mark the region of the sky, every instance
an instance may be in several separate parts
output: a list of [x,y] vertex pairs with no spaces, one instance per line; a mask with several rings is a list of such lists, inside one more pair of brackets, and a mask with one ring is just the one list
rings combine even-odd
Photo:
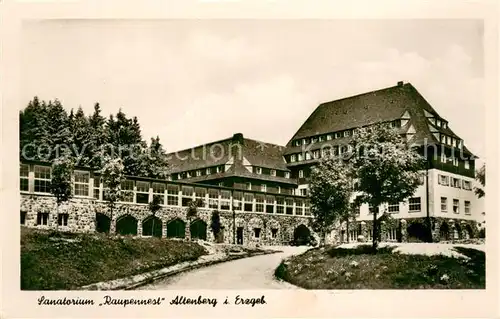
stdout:
[[99,102],[106,117],[120,109],[128,115],[138,117],[145,140],[158,135],[168,152],[227,138],[238,132],[249,138],[285,145],[307,118],[320,103],[395,85],[398,81],[411,82],[442,117],[449,121],[449,127],[465,140],[465,145],[480,158],[485,156],[485,127],[483,39],[483,25],[481,20],[43,20],[26,22],[23,26],[21,87],[24,106],[36,95],[45,100],[58,98],[67,109],[82,107],[87,114],[92,113],[94,102]]

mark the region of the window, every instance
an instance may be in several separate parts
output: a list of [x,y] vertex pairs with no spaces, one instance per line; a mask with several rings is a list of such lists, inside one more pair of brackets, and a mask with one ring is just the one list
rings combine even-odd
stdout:
[[463,189],[468,190],[472,190],[471,182],[469,181],[463,180]]
[[153,182],[152,184],[153,196],[154,198],[158,198],[159,199],[159,203],[160,205],[164,205],[164,204],[165,184],[163,183]]
[[397,228],[390,228],[388,231],[388,240],[391,241],[396,241],[397,239]]
[[320,150],[316,150],[314,151],[313,152],[313,156],[316,160],[317,159],[320,157]]
[[242,193],[240,192],[234,192],[233,197],[233,209],[236,210],[241,210],[243,209],[242,204]]
[[254,238],[259,239],[260,237],[261,229],[259,228],[254,228]]
[[266,197],[266,213],[274,213],[274,204],[275,200],[274,196],[269,195],[267,196]]
[[260,167],[256,167],[255,171],[256,171],[257,174],[262,174],[262,169]]
[[447,158],[445,153],[443,153],[445,152],[441,153],[441,161],[442,163],[446,163],[447,162]]
[[230,204],[231,196],[231,192],[226,190],[221,190],[221,198],[220,202],[221,210],[230,210]]
[[39,166],[35,166],[34,169],[34,179],[35,177],[34,184],[34,191],[38,193],[50,193],[51,168],[49,167]]
[[445,197],[441,197],[441,211],[443,212],[447,212],[447,198]]
[[336,132],[335,134],[335,138],[341,138],[342,136],[342,132]]
[[246,188],[247,190],[251,190],[252,189],[252,185],[249,181],[247,184],[246,182]]
[[290,172],[285,172],[284,174],[285,178],[290,178]]
[[447,136],[446,139],[446,144],[451,145],[451,137]]
[[452,182],[453,182],[452,186],[456,188],[461,188],[461,186],[460,179],[456,178],[452,178]]
[[470,169],[470,164],[469,160],[465,160],[464,163],[464,168],[466,169]]
[[276,200],[277,213],[280,214],[284,214],[284,205],[285,201],[283,197],[277,197]]
[[442,134],[440,134],[440,142],[444,144],[446,141],[446,136]]
[[303,196],[307,196],[307,188],[304,188],[300,189],[300,195]]
[[305,160],[310,160],[311,158],[311,153],[310,152],[306,152],[305,155]]
[[292,154],[290,157],[290,162],[296,162],[297,156],[296,158],[296,154]]
[[122,197],[121,201],[126,202],[133,202],[133,198],[134,196],[133,192],[134,186],[134,181],[130,180],[126,180],[121,183]]
[[420,197],[416,197],[414,198],[410,198],[409,201],[409,211],[412,212],[421,211],[421,199]]
[[93,183],[93,198],[100,200],[100,178],[98,176],[94,176]]
[[349,233],[349,237],[350,241],[357,241],[358,235],[358,231],[356,230],[350,230]]
[[211,168],[206,168],[206,175],[210,175],[211,173]]
[[21,225],[25,225],[26,223],[26,218],[27,212],[25,211],[21,211],[20,213]]
[[345,132],[344,130],[344,137],[349,137],[351,135],[351,131],[350,130],[346,130]]
[[289,198],[286,198],[285,202],[286,206],[286,214],[291,215],[293,214],[293,199]]
[[20,191],[29,191],[29,165],[25,164],[21,164],[20,167]]
[[303,200],[301,199],[296,199],[295,202],[295,207],[296,211],[295,214],[298,215],[303,215]]
[[266,192],[267,190],[267,185],[265,184],[261,184],[261,190],[262,192]]
[[277,193],[281,193],[281,187],[279,186],[277,186]]
[[168,184],[167,187],[167,205],[178,206],[178,204],[179,186],[177,185]]
[[304,138],[303,140],[302,138],[302,144],[304,145],[308,144],[308,140]]
[[89,184],[90,174],[89,172],[79,171],[75,171],[74,174],[74,195],[77,196],[88,196],[89,194]]
[[325,136],[323,135],[321,136],[319,136],[319,142],[321,142],[325,141]]
[[453,199],[453,212],[457,214],[459,214],[459,200],[457,199]]
[[471,214],[471,210],[470,208],[471,204],[470,201],[465,201],[464,204],[464,212],[466,215],[470,215]]
[[218,173],[222,172],[222,167],[221,166],[217,166],[216,169],[216,173]]
[[278,230],[277,228],[272,228],[271,231],[271,236],[274,240],[275,239],[277,238]]
[[37,212],[37,225],[48,225],[49,214],[47,213],[43,213],[39,212],[38,214]]
[[256,204],[256,212],[264,212],[264,195],[260,194],[256,194],[255,196]]
[[328,141],[333,139],[333,134],[328,134],[326,138],[327,138]]
[[436,124],[437,122],[437,126],[440,126],[441,128],[442,124],[441,120],[437,119]]
[[58,214],[58,225],[61,226],[67,226],[68,224],[69,215],[66,213],[62,213]]
[[251,212],[253,212],[253,201],[254,195],[250,193],[245,193],[244,196],[244,211]]
[[449,177],[444,175],[438,175],[438,182],[441,186],[442,185],[448,186],[449,184]]
[[206,199],[207,189],[205,188],[199,187],[195,187],[194,191],[195,195],[195,200],[200,200],[202,201],[198,202],[198,207],[205,207],[206,203]]
[[197,170],[196,172],[196,176],[198,177],[201,176],[201,172],[202,174],[201,170]]
[[301,153],[297,154],[298,161],[303,161],[303,155],[304,154]]
[[219,190],[217,189],[210,189],[208,190],[209,200],[209,208],[216,209],[220,208],[219,207]]
[[392,128],[401,127],[401,120],[396,120],[391,122],[391,126]]
[[194,188],[191,186],[182,186],[181,190],[182,192],[182,198],[181,202],[182,206],[189,206],[189,203],[193,200]]
[[304,173],[303,170],[299,170],[298,174],[299,178],[303,178],[304,177]]
[[136,202],[139,203],[145,204],[149,203],[149,182],[147,182],[137,181],[136,186]]
[[389,204],[388,207],[388,211],[391,213],[399,213],[399,203],[395,204]]
[[186,172],[185,174],[186,178],[191,178],[191,173],[190,172]]
[[318,141],[318,137],[312,137],[311,142],[312,143],[316,143]]
[[458,166],[458,158],[454,157],[453,158],[453,164],[454,166]]
[[270,175],[272,176],[276,176],[276,170],[272,169],[270,171]]

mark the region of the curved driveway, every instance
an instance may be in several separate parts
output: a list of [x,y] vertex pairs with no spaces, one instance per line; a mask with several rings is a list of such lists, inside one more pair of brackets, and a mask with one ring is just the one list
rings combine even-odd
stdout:
[[144,290],[209,289],[296,289],[298,288],[287,283],[278,281],[274,279],[274,271],[284,257],[305,252],[309,247],[269,247],[284,252],[275,254],[256,256],[218,264],[194,270],[160,280],[154,283],[138,288]]

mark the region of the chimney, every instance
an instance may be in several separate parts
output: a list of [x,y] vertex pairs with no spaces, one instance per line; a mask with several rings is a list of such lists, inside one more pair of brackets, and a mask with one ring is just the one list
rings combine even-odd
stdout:
[[402,87],[404,83],[403,81],[399,81],[398,83],[397,81],[397,86],[400,87]]
[[236,143],[243,143],[243,134],[241,133],[235,133],[232,138],[232,141]]

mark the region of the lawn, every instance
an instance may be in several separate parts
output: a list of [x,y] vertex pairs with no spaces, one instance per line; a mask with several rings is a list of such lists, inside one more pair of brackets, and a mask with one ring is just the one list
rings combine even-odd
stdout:
[[21,227],[21,289],[30,290],[47,290],[74,289],[83,285],[125,277],[169,266],[186,261],[195,260],[207,253],[206,249],[197,243],[184,241],[153,238],[114,237],[101,234],[72,234],[38,230]]
[[456,258],[440,255],[427,256],[421,255],[401,254],[393,251],[394,247],[382,247],[374,254],[369,245],[362,245],[352,248],[342,248],[330,247],[313,249],[284,261],[279,266],[275,272],[275,276],[305,289],[485,289],[485,252],[476,249],[461,247],[454,247],[455,251],[467,257]]

